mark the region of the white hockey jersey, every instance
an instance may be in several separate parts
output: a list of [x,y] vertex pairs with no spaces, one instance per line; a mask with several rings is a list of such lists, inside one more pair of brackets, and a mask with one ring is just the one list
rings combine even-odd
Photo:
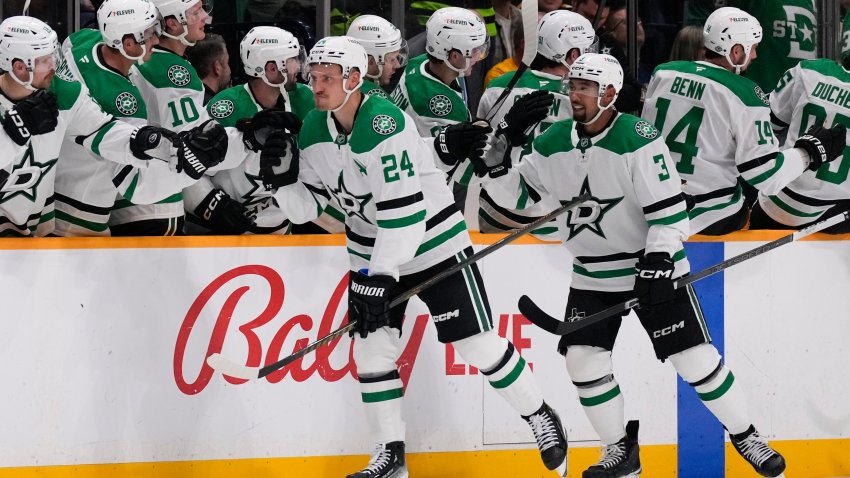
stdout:
[[696,234],[706,227],[738,212],[744,205],[742,189],[737,182],[739,176],[766,194],[775,194],[806,170],[809,158],[797,149],[780,150],[778,142],[771,132],[768,98],[757,85],[750,80],[707,62],[678,61],[663,64],[657,67],[648,86],[642,115],[660,130],[675,161],[677,171],[687,183],[683,190],[694,197],[695,207],[690,211],[691,231]]
[[[53,232],[55,224],[54,195],[54,182],[63,139],[67,138],[71,141],[80,140],[81,146],[94,152],[114,158],[122,164],[137,164],[143,167],[145,162],[135,158],[129,148],[128,138],[136,128],[126,123],[116,121],[97,104],[79,82],[54,76],[49,90],[56,95],[59,112],[56,129],[50,133],[33,136],[23,147],[7,140],[0,143],[0,157],[9,162],[10,177],[5,187],[0,193],[0,236],[44,236]],[[0,119],[15,104],[6,97],[0,94]]]
[[593,137],[579,136],[577,124],[571,119],[557,122],[533,142],[533,151],[506,175],[499,178],[486,180],[485,186],[495,200],[507,207],[522,209],[548,195],[561,202],[569,201],[584,193],[591,193],[592,199],[560,217],[559,224],[563,242],[574,258],[571,288],[601,291],[627,291],[633,289],[636,260],[648,252],[666,252],[675,260],[675,278],[689,272],[689,264],[682,244],[689,234],[689,221],[680,187],[680,181],[667,148],[656,129],[649,123],[631,115],[617,114],[610,125]]
[[346,215],[347,246],[352,270],[368,269],[371,275],[383,274],[395,277],[421,271],[451,257],[471,244],[463,217],[456,207],[443,175],[434,165],[431,153],[420,139],[412,119],[388,101],[367,95],[362,102],[350,134],[339,132],[329,112],[315,110],[308,115],[299,136],[301,152],[299,182],[279,189],[276,196],[281,207],[294,222],[301,223],[312,220],[322,213],[330,196],[336,198]]
[[[96,151],[79,144],[74,138],[66,136],[62,144],[61,159],[58,163],[56,177],[56,234],[62,236],[75,236],[109,235],[108,223],[117,198],[122,197],[137,204],[150,204],[168,199],[179,200],[180,196],[173,193],[195,182],[187,175],[173,172],[165,161],[125,161],[122,157]],[[105,64],[99,52],[102,38],[98,30],[84,29],[69,36],[63,49],[65,54],[65,63],[72,75],[86,85],[90,94],[105,111],[118,119],[135,127],[147,126],[147,110],[140,93],[127,77]],[[91,140],[96,141],[110,129],[102,129]],[[124,142],[128,141],[130,135],[124,135]],[[105,158],[94,153],[101,153]]]
[[[463,99],[460,87],[456,80],[450,87],[427,71],[428,60],[425,53],[410,60],[396,87],[391,94],[392,102],[412,118],[420,136],[430,142],[443,127],[471,120],[470,113]],[[474,172],[471,164],[467,159],[450,167],[444,164],[433,152],[432,155],[436,165],[447,174],[451,180],[466,187],[474,177]]]
[[[533,140],[555,122],[573,117],[569,97],[563,93],[563,77],[533,70],[526,70],[496,112],[491,112],[494,105],[513,77],[515,72],[509,72],[496,78],[491,82],[480,100],[477,118],[487,118],[492,114],[491,124],[496,125],[500,122],[518,99],[534,91],[543,90],[551,92],[555,98],[548,115],[529,135],[529,139],[524,147],[511,149],[511,159],[514,166],[525,156],[531,153]],[[559,204],[551,198],[545,198],[540,202],[521,210],[507,209],[500,206],[482,189],[479,202],[479,229],[483,232],[502,232],[522,227],[557,208]],[[557,241],[558,235],[555,220],[531,233],[544,240]]]
[[[789,147],[813,125],[822,123],[826,127],[842,124],[850,128],[850,74],[834,61],[826,59],[804,60],[785,73],[771,95],[772,120],[776,129],[788,129],[785,146]],[[843,156],[822,166],[816,171],[807,170],[778,193],[771,195],[760,193],[758,200],[763,210],[773,219],[785,225],[797,227],[819,220],[823,213],[837,202],[850,200],[850,182],[847,177],[850,172],[850,148],[845,148]]]

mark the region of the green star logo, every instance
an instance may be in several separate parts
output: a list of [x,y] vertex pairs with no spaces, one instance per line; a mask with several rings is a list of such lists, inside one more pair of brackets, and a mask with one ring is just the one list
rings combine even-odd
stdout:
[[[586,176],[581,187],[580,194],[587,193],[591,195],[591,199],[583,203],[578,207],[568,212],[567,221],[567,225],[570,231],[568,241],[584,230],[588,230],[602,238],[606,238],[601,225],[604,215],[622,201],[623,197],[607,199],[599,199],[593,195],[589,185],[589,178]],[[567,201],[562,201],[563,205]]]
[[120,113],[126,116],[131,116],[137,112],[139,102],[133,94],[129,92],[123,92],[117,96],[115,100],[115,106]]
[[373,120],[372,125],[374,131],[379,134],[385,136],[393,133],[397,128],[397,124],[395,120],[390,116],[382,114],[378,114]]
[[215,101],[210,107],[210,114],[214,117],[220,119],[230,116],[233,112],[235,108],[233,101],[226,99]]
[[167,73],[169,80],[176,86],[181,87],[187,85],[191,80],[191,75],[189,71],[186,67],[179,65],[175,65],[170,67]]
[[38,188],[45,175],[55,166],[57,159],[50,160],[43,163],[35,161],[31,143],[30,143],[20,162],[14,166],[4,188],[4,192],[0,193],[0,204],[4,203],[18,196],[21,196],[34,203],[38,200]]
[[452,109],[452,103],[449,97],[445,95],[435,95],[429,102],[429,108],[432,113],[436,116],[442,117],[447,115],[451,113]]
[[644,121],[638,121],[635,125],[635,130],[638,135],[647,139],[653,139],[658,136],[658,131],[653,125],[648,122]]
[[361,195],[357,195],[348,190],[344,181],[342,172],[340,172],[338,180],[338,187],[335,189],[331,189],[331,193],[333,194],[344,211],[350,217],[358,217],[368,223],[373,222],[366,218],[364,211],[366,206],[372,199],[372,194],[368,193]]

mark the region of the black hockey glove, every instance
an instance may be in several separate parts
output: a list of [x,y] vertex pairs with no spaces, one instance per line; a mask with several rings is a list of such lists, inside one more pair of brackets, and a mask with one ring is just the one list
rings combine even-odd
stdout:
[[673,282],[674,263],[667,253],[655,252],[644,255],[636,264],[636,273],[634,289],[634,295],[639,301],[641,307],[652,307],[673,300],[675,296],[674,281]]
[[205,173],[207,169],[218,164],[223,160],[227,150],[227,136],[224,128],[212,120],[208,121],[188,131],[179,133],[180,142],[177,146],[177,157],[176,172],[184,172],[193,179],[198,179]]
[[348,319],[350,323],[356,321],[356,325],[350,334],[359,333],[361,338],[366,338],[369,332],[374,332],[379,328],[390,324],[390,310],[389,306],[392,292],[397,282],[392,277],[384,275],[368,276],[358,272],[350,272]]
[[10,173],[4,170],[0,170],[0,191],[2,191],[6,184],[10,175]]
[[434,140],[434,147],[440,160],[448,166],[452,166],[468,158],[482,158],[487,147],[488,134],[492,133],[492,128],[483,121],[465,122],[447,126],[441,129]]
[[274,190],[281,187],[293,184],[297,181],[299,172],[299,150],[294,135],[281,130],[277,130],[268,137],[262,149],[260,160],[260,177],[266,190]]
[[294,134],[299,134],[302,124],[301,120],[293,113],[278,109],[270,109],[260,111],[251,118],[239,119],[236,124],[237,130],[243,133],[243,141],[247,149],[256,152],[261,151],[268,137],[274,132],[280,130],[286,130]]
[[847,128],[843,125],[836,125],[831,128],[825,128],[821,125],[814,125],[802,136],[797,139],[794,145],[795,148],[800,148],[807,152],[811,160],[808,169],[815,171],[820,168],[822,164],[830,162],[841,156],[846,145],[846,134]]
[[54,131],[58,123],[58,109],[56,96],[51,92],[44,90],[38,90],[21,100],[12,108],[8,110],[3,121],[3,127],[8,136],[17,144],[23,146],[31,136],[44,134]]
[[504,136],[508,141],[511,147],[523,146],[528,139],[527,132],[534,128],[539,122],[546,118],[554,101],[554,96],[551,92],[544,90],[537,90],[518,99],[499,123],[496,130],[496,136]]
[[251,230],[255,225],[254,220],[249,217],[243,205],[233,199],[220,189],[213,189],[196,208],[193,212],[204,226],[208,228],[213,234],[224,235],[240,235]]
[[178,141],[177,134],[165,129],[154,126],[144,126],[134,131],[130,136],[129,146],[132,153],[137,159],[147,160],[155,158],[168,161],[171,157],[171,151],[174,146],[174,142]]

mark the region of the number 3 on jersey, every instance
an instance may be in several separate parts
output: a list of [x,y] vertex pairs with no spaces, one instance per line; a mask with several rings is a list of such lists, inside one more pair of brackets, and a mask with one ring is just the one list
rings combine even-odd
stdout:
[[393,182],[400,179],[399,168],[400,167],[401,171],[406,171],[408,177],[413,176],[414,172],[412,163],[409,158],[407,151],[403,150],[399,166],[395,155],[386,155],[381,157],[381,161],[384,167],[383,171],[384,175],[385,183]]
[[[672,128],[665,136],[667,145],[671,153],[680,155],[675,165],[678,172],[684,174],[694,174],[694,158],[698,153],[697,140],[698,132],[702,122],[705,109],[694,105]],[[671,100],[666,98],[659,97],[656,105],[658,112],[655,123],[658,130],[663,132]],[[684,141],[679,140],[684,133]]]

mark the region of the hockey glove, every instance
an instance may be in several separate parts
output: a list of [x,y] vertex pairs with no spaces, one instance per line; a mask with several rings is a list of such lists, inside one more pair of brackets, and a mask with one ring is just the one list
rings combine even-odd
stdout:
[[233,199],[220,189],[213,189],[195,209],[193,213],[213,234],[226,235],[240,235],[251,230],[255,225],[254,220],[249,217],[243,205]]
[[392,277],[384,275],[368,276],[358,272],[350,272],[348,319],[350,323],[356,321],[356,325],[350,334],[359,333],[361,338],[366,338],[370,332],[374,332],[379,328],[389,325],[390,321],[390,310],[389,305],[392,291],[397,282]]
[[488,134],[492,133],[492,128],[483,121],[473,122],[465,122],[447,126],[441,129],[434,140],[434,147],[440,160],[449,167],[469,158],[476,158],[481,159],[488,145]]
[[798,138],[794,145],[795,148],[800,148],[807,152],[811,160],[808,169],[815,171],[819,169],[821,165],[832,161],[841,156],[846,145],[846,134],[847,128],[843,125],[836,125],[831,128],[825,128],[821,125],[814,125],[802,136]]
[[644,255],[636,264],[636,273],[634,289],[634,295],[639,301],[641,307],[652,307],[673,300],[675,296],[675,291],[673,277],[674,263],[667,253],[655,252]]
[[177,156],[176,171],[179,173],[184,171],[190,177],[197,180],[205,173],[207,169],[216,165],[222,161],[227,150],[227,136],[224,128],[212,120],[208,120],[202,124],[188,131],[179,133],[180,142],[177,146]]
[[274,190],[281,187],[293,184],[297,181],[299,172],[299,150],[294,136],[281,130],[277,130],[270,135],[263,146],[260,159],[260,177],[266,190]]
[[6,184],[10,175],[10,173],[4,170],[0,170],[0,191],[2,191]]
[[3,121],[3,127],[8,136],[17,144],[23,146],[31,136],[44,134],[54,131],[58,123],[58,109],[56,97],[53,93],[45,90],[38,90],[21,100],[13,107],[8,110]]
[[137,159],[147,160],[155,158],[169,161],[172,155],[172,150],[174,147],[174,141],[177,140],[177,134],[165,129],[154,126],[145,126],[135,130],[130,137],[129,146],[132,153]]
[[269,109],[260,111],[251,118],[239,119],[236,124],[237,130],[241,132],[243,136],[243,141],[247,149],[256,152],[261,151],[268,137],[274,132],[278,130],[286,130],[294,134],[299,134],[302,124],[301,120],[293,113],[277,109]]
[[528,139],[527,132],[534,128],[539,122],[546,118],[554,101],[554,96],[551,92],[543,90],[537,90],[518,99],[499,123],[496,132],[496,136],[504,136],[512,147],[523,146]]

